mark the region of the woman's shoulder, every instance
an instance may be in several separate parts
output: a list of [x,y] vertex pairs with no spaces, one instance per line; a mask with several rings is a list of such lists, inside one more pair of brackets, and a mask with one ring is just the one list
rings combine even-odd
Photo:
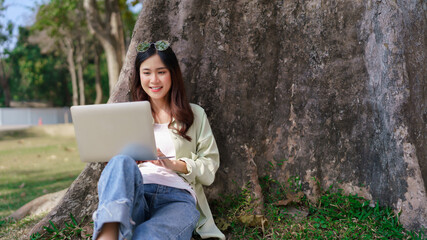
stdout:
[[205,113],[204,109],[200,106],[196,104],[192,103],[190,103],[190,105],[194,115],[196,116],[194,117],[202,117]]

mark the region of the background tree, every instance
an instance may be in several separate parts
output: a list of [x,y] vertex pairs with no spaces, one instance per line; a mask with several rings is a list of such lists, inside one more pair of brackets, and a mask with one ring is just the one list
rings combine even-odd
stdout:
[[[4,106],[8,107],[10,106],[11,96],[9,82],[10,73],[7,65],[4,60],[7,57],[4,55],[5,47],[12,37],[13,25],[10,21],[6,23],[0,22],[0,45],[4,48],[0,52],[0,86],[2,87],[2,91],[0,91],[0,94],[3,93],[3,96],[0,95],[0,100],[3,98]],[[7,9],[4,5],[4,0],[0,0],[0,18],[4,17],[4,11]],[[1,102],[0,105],[1,107]]]
[[120,9],[118,0],[105,0],[103,12],[99,9],[97,2],[94,0],[84,0],[84,7],[86,12],[86,16],[88,20],[88,25],[91,31],[99,40],[104,49],[106,55],[108,68],[109,86],[111,92],[116,83],[125,57],[126,51],[124,32]]
[[[89,40],[90,38],[86,23],[85,14],[84,14],[81,1],[63,0],[52,0],[48,3],[41,6],[37,14],[36,24],[32,28],[39,31],[47,32],[47,33],[50,38],[54,39],[55,42],[54,49],[64,53],[67,57],[68,68],[71,78],[73,94],[73,105],[84,105],[85,101],[83,71],[84,71],[85,55],[90,44]],[[38,37],[39,43],[44,45],[45,37]],[[46,49],[46,51],[52,51],[52,49]]]
[[67,80],[68,78],[66,67],[63,63],[66,61],[63,55],[56,55],[52,53],[42,53],[38,45],[32,44],[28,41],[31,31],[26,28],[20,27],[18,40],[14,49],[6,52],[8,56],[5,60],[9,66],[10,72],[10,80],[11,96],[14,101],[28,101],[35,100],[48,102],[55,106],[66,106],[70,105],[70,92]]

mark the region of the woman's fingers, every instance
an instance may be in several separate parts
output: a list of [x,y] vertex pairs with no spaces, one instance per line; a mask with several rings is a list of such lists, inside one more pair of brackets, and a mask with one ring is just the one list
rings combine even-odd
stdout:
[[158,147],[157,149],[157,153],[158,157],[164,157],[165,156]]

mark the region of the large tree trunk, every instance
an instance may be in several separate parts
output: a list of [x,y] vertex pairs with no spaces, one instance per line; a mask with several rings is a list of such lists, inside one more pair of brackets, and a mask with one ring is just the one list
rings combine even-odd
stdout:
[[105,51],[107,59],[110,94],[111,95],[114,87],[117,82],[122,65],[125,58],[125,43],[123,26],[120,13],[119,5],[117,0],[105,0],[105,12],[103,21],[101,18],[99,10],[95,0],[84,0],[84,7],[86,11],[86,16],[88,20],[88,25],[90,30],[99,40]]
[[[355,193],[401,211],[400,219],[406,228],[416,229],[427,225],[426,187],[427,169],[427,125],[426,38],[427,24],[422,1],[296,1],[264,1],[258,0],[220,1],[184,1],[146,0],[137,22],[124,66],[109,102],[120,102],[129,100],[129,82],[134,76],[133,66],[136,43],[146,40],[170,39],[180,61],[190,99],[203,106],[208,114],[221,154],[221,165],[214,185],[206,189],[209,198],[219,197],[219,193],[238,191],[249,179],[247,172],[241,169],[249,169],[261,177],[266,175],[283,182],[292,177],[300,177],[305,193],[313,199],[316,195],[317,180],[323,187],[336,184],[348,193]],[[101,169],[99,164],[90,164],[73,184],[62,203],[40,223],[47,224],[48,219],[61,222],[70,212],[79,217],[92,212],[96,206],[96,183]],[[246,167],[249,148],[256,167]],[[82,201],[89,196],[90,202]]]

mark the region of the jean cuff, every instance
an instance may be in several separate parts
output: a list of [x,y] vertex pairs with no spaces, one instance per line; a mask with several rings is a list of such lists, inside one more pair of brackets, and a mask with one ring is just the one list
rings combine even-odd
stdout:
[[119,200],[116,200],[103,205],[99,206],[97,210],[94,212],[92,217],[94,221],[94,228],[93,239],[96,240],[96,239],[102,228],[105,223],[116,222],[120,222],[119,233],[119,240],[132,239],[132,230],[135,224],[131,218],[130,211],[130,206],[131,202],[127,199],[123,199]]

